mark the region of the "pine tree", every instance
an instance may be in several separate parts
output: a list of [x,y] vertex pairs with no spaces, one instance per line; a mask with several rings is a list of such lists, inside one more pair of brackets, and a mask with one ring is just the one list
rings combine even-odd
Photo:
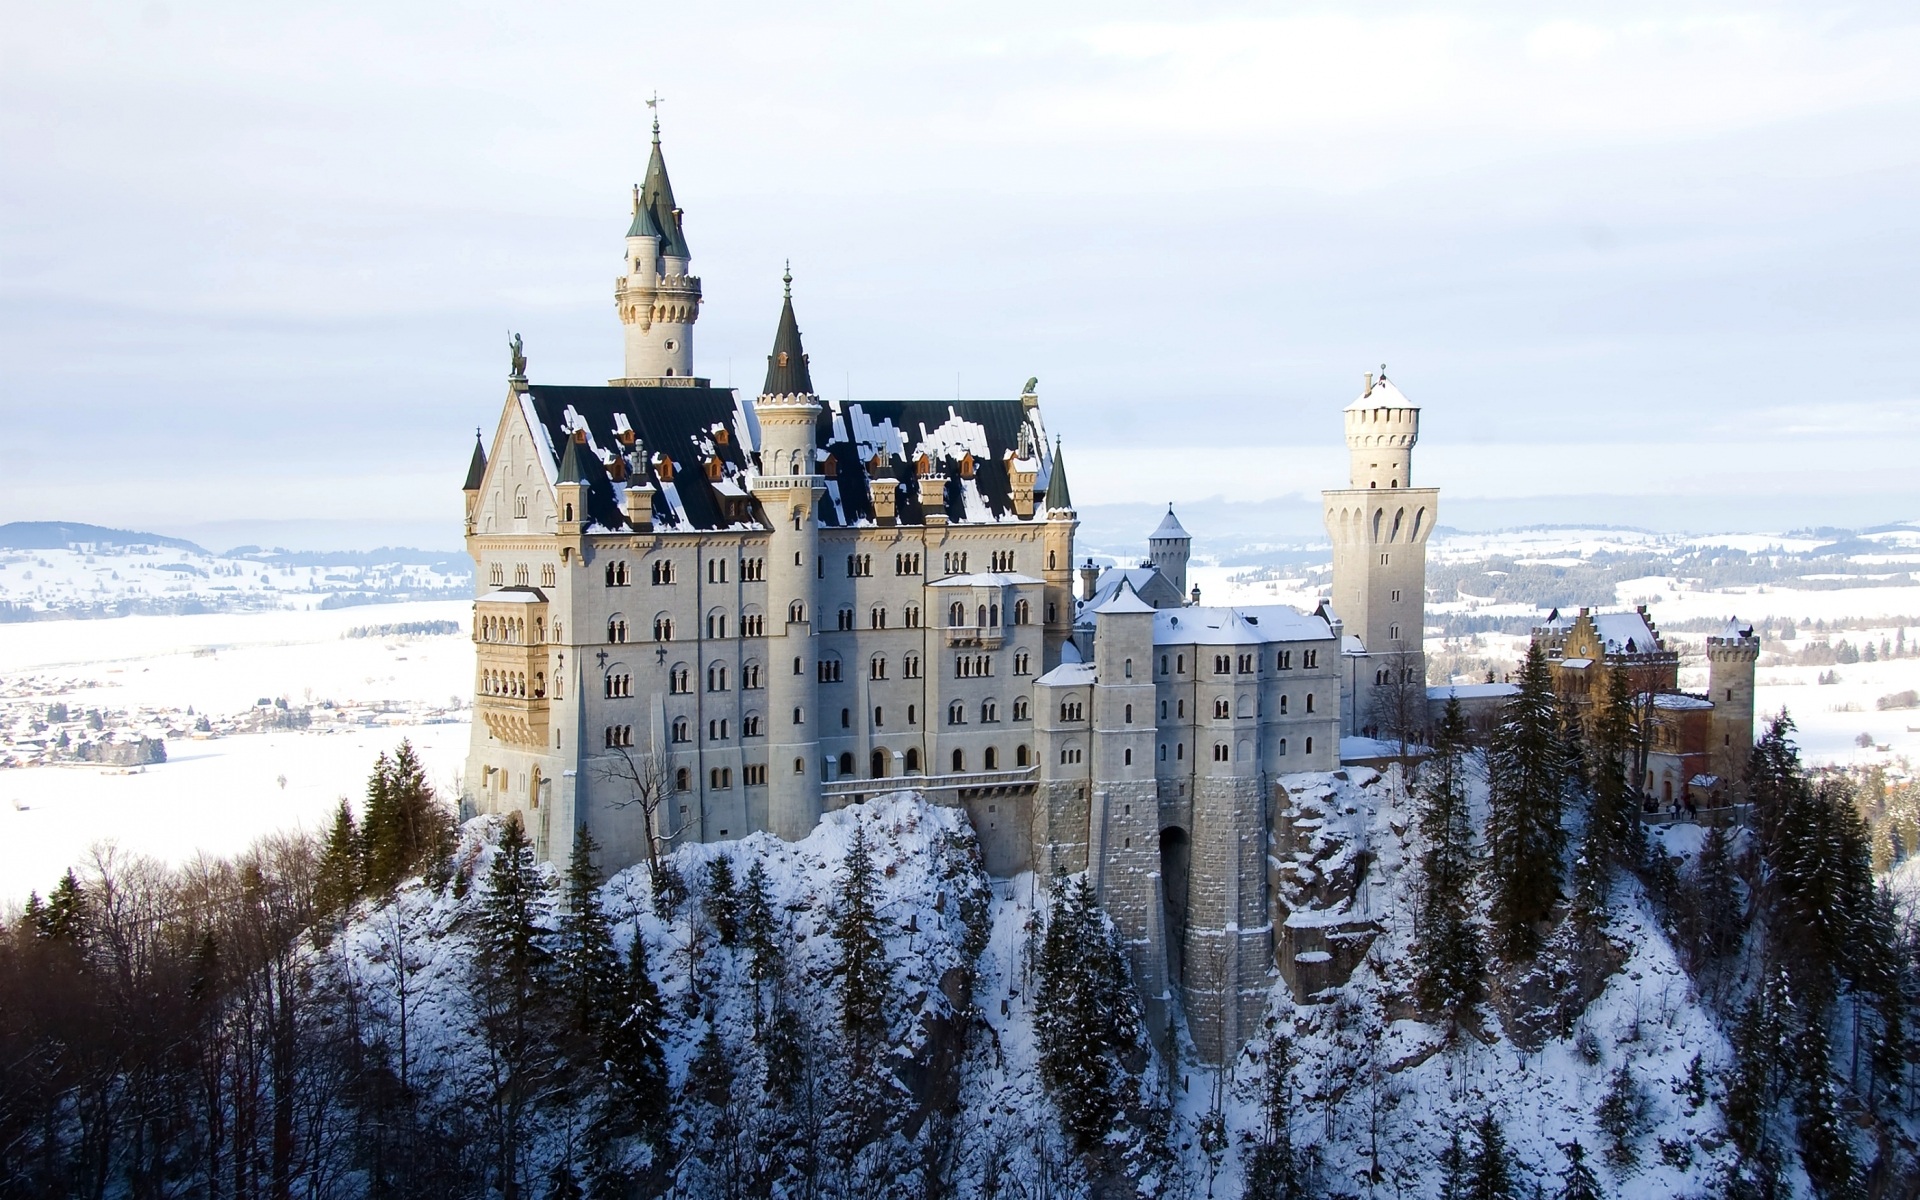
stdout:
[[1907,1029],[1908,1001],[1897,914],[1891,889],[1883,882],[1875,892],[1859,973],[1861,988],[1874,996],[1878,1028],[1872,1036],[1870,1059],[1873,1071],[1870,1093],[1876,1093],[1882,1085],[1891,1091],[1897,1087],[1911,1050]]
[[1296,1200],[1304,1195],[1306,1180],[1300,1159],[1293,1146],[1291,1128],[1294,1103],[1291,1080],[1294,1052],[1290,1037],[1272,1025],[1260,1097],[1261,1129],[1259,1138],[1250,1145],[1244,1173],[1246,1197],[1250,1200]]
[[1567,775],[1567,756],[1560,730],[1558,708],[1542,649],[1532,645],[1523,666],[1519,693],[1506,706],[1489,750],[1489,842],[1490,914],[1503,951],[1512,958],[1528,955],[1538,947],[1537,925],[1547,920],[1560,897],[1562,832],[1561,819]]
[[362,887],[366,892],[379,896],[388,893],[400,877],[398,835],[399,818],[392,788],[392,763],[386,752],[380,752],[369,777],[360,826]]
[[593,858],[599,846],[584,827],[576,831],[569,867],[565,879],[565,904],[560,921],[556,963],[559,988],[570,1011],[572,1030],[580,1036],[599,1034],[602,1021],[615,1018],[621,986],[621,971],[609,924],[599,899],[600,875]]
[[379,894],[389,893],[410,875],[423,870],[432,873],[451,856],[454,834],[452,818],[426,781],[424,768],[409,741],[403,741],[392,757],[380,754],[369,782],[362,823],[363,859],[367,890]]
[[1483,998],[1484,957],[1472,915],[1472,839],[1464,774],[1467,726],[1457,698],[1450,698],[1434,736],[1434,753],[1421,776],[1417,822],[1428,847],[1422,857],[1418,908],[1415,915],[1415,996],[1423,1009],[1444,1015],[1457,1026]]
[[346,912],[359,897],[362,879],[360,834],[348,804],[343,797],[337,808],[334,822],[326,838],[318,865],[314,901],[317,915],[324,920]]
[[747,972],[755,987],[755,1023],[758,1030],[763,1016],[763,995],[767,985],[781,979],[785,969],[784,953],[779,940],[779,929],[771,904],[768,881],[763,862],[757,857],[748,869],[741,897],[741,936],[751,956]]
[[1441,1154],[1439,1162],[1441,1181],[1439,1200],[1466,1200],[1469,1194],[1469,1159],[1458,1123],[1449,1126],[1449,1145]]
[[738,941],[740,904],[731,857],[723,851],[708,863],[706,875],[707,894],[705,902],[708,918],[712,922],[721,945],[731,947]]
[[1638,1160],[1637,1139],[1644,1133],[1646,1122],[1646,1098],[1628,1066],[1622,1063],[1611,1076],[1608,1089],[1599,1106],[1596,1116],[1598,1126],[1607,1136],[1606,1159],[1615,1168],[1631,1167]]
[[1464,1200],[1518,1200],[1518,1192],[1513,1176],[1513,1167],[1502,1127],[1489,1109],[1481,1117],[1475,1127],[1477,1146],[1469,1159]]
[[637,1130],[655,1139],[663,1127],[668,1108],[667,1070],[662,1042],[663,1012],[659,993],[649,971],[646,943],[637,928],[612,1012],[601,1025],[600,1053],[614,1097],[610,1112],[612,1125],[618,1130]]
[[841,1008],[842,1025],[857,1073],[864,1074],[886,1036],[891,987],[890,967],[878,915],[876,874],[863,822],[855,818],[853,835],[847,851],[838,890],[833,932],[840,950]]
[[1608,866],[1636,861],[1641,829],[1628,772],[1628,758],[1635,748],[1633,700],[1627,670],[1613,670],[1608,673],[1609,692],[1594,714],[1588,768],[1591,802],[1588,815],[1587,850],[1597,870],[1602,900],[1607,896]]
[[543,1009],[550,990],[551,964],[538,923],[544,886],[518,813],[512,814],[504,821],[490,871],[481,916],[475,991],[492,1072],[491,1106],[495,1164],[500,1186],[509,1197],[518,1194],[524,1125],[548,1066]]
[[1687,925],[1691,947],[1698,961],[1709,962],[1731,953],[1739,944],[1742,932],[1743,918],[1734,868],[1726,836],[1718,826],[1707,829],[1695,860],[1687,890]]
[[1821,1197],[1850,1198],[1859,1195],[1858,1170],[1848,1130],[1840,1112],[1831,1074],[1831,1048],[1823,1019],[1809,1019],[1796,1045],[1796,1059],[1800,1077],[1799,1118],[1797,1125],[1803,1165]]
[[1585,1164],[1585,1153],[1583,1145],[1576,1140],[1563,1148],[1569,1161],[1561,1176],[1561,1187],[1557,1195],[1557,1200],[1602,1200],[1599,1182],[1593,1171]]
[[1056,879],[1053,911],[1042,934],[1035,1022],[1042,1079],[1055,1092],[1060,1111],[1082,1150],[1097,1145],[1120,1113],[1125,1074],[1118,1057],[1132,1049],[1138,1040],[1138,1010],[1122,950],[1098,905],[1089,881],[1082,875],[1072,880]]

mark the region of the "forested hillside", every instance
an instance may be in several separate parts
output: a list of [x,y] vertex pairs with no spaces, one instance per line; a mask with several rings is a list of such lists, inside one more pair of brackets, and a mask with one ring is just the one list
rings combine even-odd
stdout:
[[413,1197],[1748,1196],[1890,1197],[1916,1194],[1913,914],[1871,872],[1868,837],[1849,779],[1802,770],[1785,719],[1773,722],[1752,759],[1753,810],[1730,829],[1643,828],[1622,762],[1637,733],[1621,697],[1587,735],[1562,721],[1536,661],[1490,745],[1474,746],[1454,713],[1416,773],[1352,771],[1284,778],[1281,820],[1299,836],[1272,849],[1289,926],[1324,930],[1334,951],[1303,953],[1300,997],[1276,976],[1265,1026],[1226,1071],[1196,1062],[1184,1038],[1151,1045],[1116,939],[1084,878],[988,880],[964,814],[905,792],[831,814],[801,843],[762,836],[680,849],[602,881],[585,837],[564,872],[537,865],[519,823],[483,817],[457,829],[406,747],[379,763],[362,804],[342,807],[327,837],[274,839],[240,859],[172,870],[110,854],[74,871],[10,922],[0,946],[0,1188],[5,1196]]

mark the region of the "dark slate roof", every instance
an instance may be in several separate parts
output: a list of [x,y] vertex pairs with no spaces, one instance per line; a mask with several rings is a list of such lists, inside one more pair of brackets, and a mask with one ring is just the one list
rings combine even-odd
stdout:
[[768,358],[768,369],[761,395],[812,394],[814,390],[791,301],[789,274],[788,279],[789,290],[783,302],[772,351]]
[[1045,506],[1049,509],[1072,509],[1072,504],[1061,450],[1057,439],[1053,458],[1051,474],[1045,497]]
[[691,257],[677,210],[660,145],[656,133],[644,183],[641,188],[641,208],[650,215],[662,238],[660,250],[663,256]]
[[[816,439],[833,463],[819,519],[826,525],[851,524],[873,518],[869,479],[876,471],[870,464],[876,456],[884,460],[877,474],[898,479],[896,518],[903,524],[923,524],[916,459],[926,451],[929,473],[945,476],[944,511],[952,523],[1014,518],[1006,453],[1018,450],[1027,411],[1018,399],[1006,400],[904,401],[823,401]],[[971,480],[964,478],[964,452],[954,447],[955,422],[978,427],[977,436],[983,436],[986,454],[974,456]],[[979,498],[971,511],[967,499],[970,491]]]
[[[551,446],[563,457],[566,452],[566,418],[570,409],[584,425],[590,438],[577,457],[578,472],[587,486],[587,511],[592,523],[614,530],[628,527],[615,498],[612,475],[604,456],[617,451],[638,467],[637,478],[664,487],[653,508],[657,527],[669,529],[715,529],[730,525],[723,489],[744,487],[743,475],[748,465],[732,389],[707,387],[631,387],[563,386],[532,384],[525,395]],[[722,464],[723,479],[717,484],[707,478],[704,460],[716,456]],[[631,446],[625,444],[618,431],[621,416],[637,438]],[[715,436],[715,426],[726,432],[724,443]],[[662,457],[671,461],[671,471],[663,470]]]
[[[737,407],[732,389],[708,387],[555,386],[535,383],[524,396],[559,460],[567,457],[569,413],[588,431],[588,443],[577,448],[574,466],[587,487],[587,514],[593,524],[613,530],[628,527],[616,499],[610,458],[617,452],[630,476],[662,487],[654,506],[657,528],[682,530],[726,528],[737,519],[764,525],[763,515],[743,496],[750,459],[744,440],[756,432]],[[930,472],[946,477],[942,508],[952,523],[1015,519],[1006,454],[1019,448],[1027,411],[1018,399],[950,401],[823,401],[816,436],[826,488],[817,516],[823,525],[840,526],[874,520],[870,481],[876,474],[898,480],[896,517],[903,525],[924,523],[915,460],[925,451]],[[971,479],[963,477],[964,443],[986,448],[974,456]],[[709,480],[704,466],[709,458],[719,459],[722,479]],[[624,443],[619,433],[622,422],[637,435],[634,444]],[[671,472],[662,472],[661,457],[672,460]]]
[[641,202],[640,188],[636,185],[634,192],[633,217],[626,236],[631,237],[644,236],[663,237],[662,230],[651,209]]
[[476,441],[469,468],[463,488],[466,491],[478,491],[483,485],[487,461],[479,431],[476,429]]

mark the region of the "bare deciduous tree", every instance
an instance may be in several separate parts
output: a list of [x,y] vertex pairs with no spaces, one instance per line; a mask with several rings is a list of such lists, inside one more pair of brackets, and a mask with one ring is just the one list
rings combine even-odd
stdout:
[[673,790],[673,775],[659,755],[649,750],[638,751],[625,747],[611,747],[606,757],[596,761],[593,769],[596,777],[624,788],[626,797],[613,802],[615,807],[639,807],[647,834],[647,860],[650,878],[658,891],[662,879],[663,850],[678,834],[678,829],[664,829],[661,814]]

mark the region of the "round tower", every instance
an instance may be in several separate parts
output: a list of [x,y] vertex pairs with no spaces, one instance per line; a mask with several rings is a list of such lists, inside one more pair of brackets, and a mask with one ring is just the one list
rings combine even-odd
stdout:
[[1751,625],[1734,618],[1717,635],[1708,637],[1706,651],[1709,668],[1709,697],[1714,704],[1710,746],[1713,771],[1729,788],[1737,788],[1745,775],[1754,740],[1755,671],[1761,645]]
[[1346,440],[1350,454],[1350,489],[1394,489],[1411,487],[1411,451],[1418,439],[1420,410],[1411,404],[1386,377],[1384,364],[1378,377],[1366,374],[1364,394],[1344,411]]
[[766,568],[768,607],[768,827],[785,840],[799,840],[812,831],[822,812],[814,634],[818,543],[817,505],[825,487],[816,467],[816,423],[822,409],[814,392],[791,301],[791,273],[784,276],[786,294],[764,385],[754,407],[760,432],[759,467],[748,482],[771,527]]
[[1392,687],[1386,694],[1403,708],[1408,687],[1424,688],[1425,548],[1437,516],[1438,490],[1411,487],[1411,454],[1418,437],[1420,411],[1386,378],[1384,369],[1364,376],[1363,393],[1343,413],[1350,463],[1350,486],[1323,492],[1323,515],[1333,548],[1332,610],[1343,622],[1344,633],[1360,639],[1360,647],[1346,646],[1342,653],[1365,656],[1347,663],[1352,683],[1343,704],[1343,733],[1351,734],[1388,723],[1376,712],[1375,689]]
[[1178,521],[1171,505],[1159,526],[1149,535],[1149,561],[1173,586],[1175,591],[1184,597],[1187,593],[1187,573],[1190,556],[1191,537]]
[[690,273],[690,254],[683,228],[683,213],[674,200],[661,149],[657,116],[653,124],[652,150],[645,182],[634,189],[632,219],[627,235],[622,273],[615,281],[616,308],[624,330],[624,377],[614,383],[651,384],[660,379],[692,378],[692,333],[701,302],[701,281]]

